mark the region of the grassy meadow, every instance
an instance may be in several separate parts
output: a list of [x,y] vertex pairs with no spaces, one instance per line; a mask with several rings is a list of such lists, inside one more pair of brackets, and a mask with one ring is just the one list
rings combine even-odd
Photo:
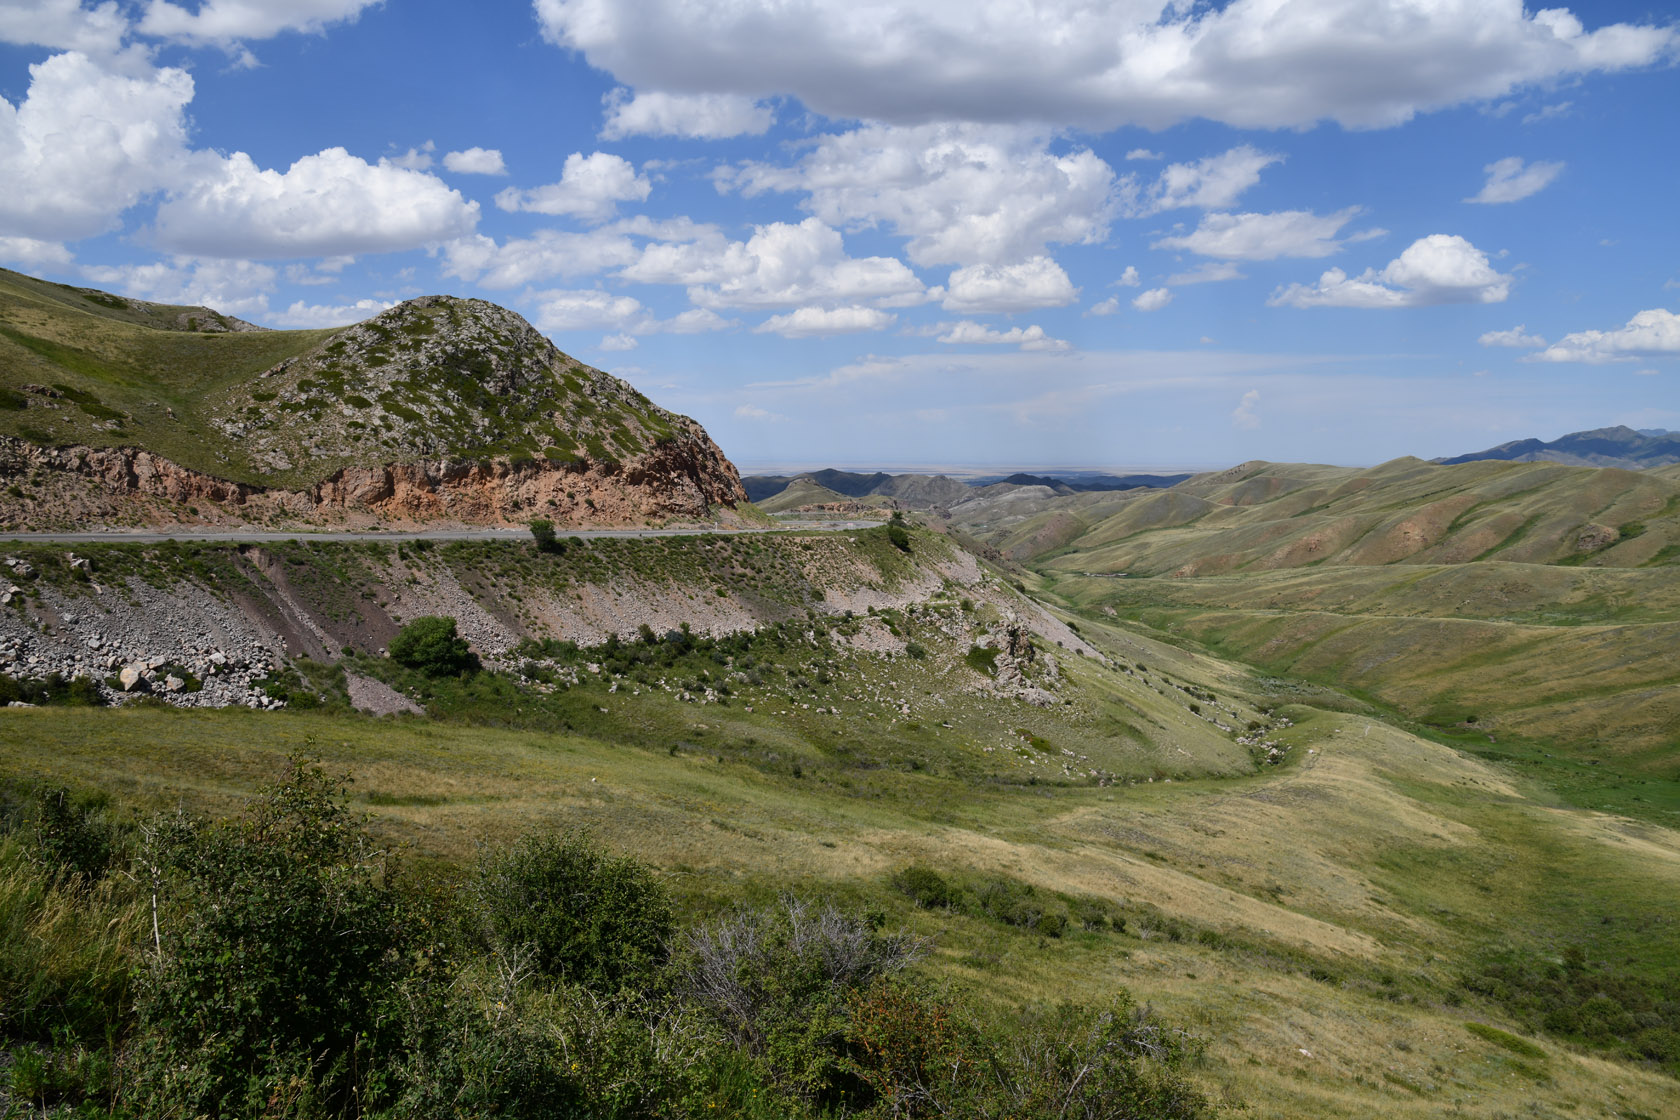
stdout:
[[[937,636],[960,615],[894,615],[892,625],[928,651],[921,659],[755,644],[751,655],[785,674],[706,706],[610,672],[549,693],[504,676],[433,685],[428,716],[372,718],[329,706],[315,711],[48,708],[0,712],[3,775],[109,792],[119,812],[232,811],[301,752],[353,777],[352,801],[416,871],[451,881],[488,846],[536,831],[584,825],[608,846],[650,863],[684,912],[702,916],[788,891],[835,899],[934,938],[924,974],[983,1003],[1100,1002],[1122,988],[1207,1043],[1191,1078],[1230,1115],[1258,1117],[1663,1117],[1680,1109],[1680,1079],[1659,1034],[1675,1027],[1674,1009],[1636,1007],[1607,1034],[1600,1004],[1574,1006],[1566,980],[1580,974],[1597,993],[1678,992],[1680,839],[1664,827],[1572,808],[1522,767],[1483,760],[1365,713],[1358,702],[1252,671],[1204,652],[1163,643],[1133,622],[1084,615],[1078,632],[1116,663],[1064,657],[1066,711],[993,701],[960,690],[968,636]],[[1266,717],[1285,760],[1256,769],[1244,749],[1188,708],[1186,686],[1243,717]],[[1010,924],[988,900],[1008,896],[1066,918],[1063,927]],[[1552,1007],[1523,1003],[1522,969],[1563,977]],[[919,905],[906,870],[931,871],[952,907]],[[1066,743],[1104,775],[1048,772]],[[423,686],[362,656],[349,667],[419,693]],[[699,662],[676,661],[662,675],[687,676]],[[1124,719],[1142,734],[1113,733],[1103,721]],[[846,718],[814,714],[837,704]]]

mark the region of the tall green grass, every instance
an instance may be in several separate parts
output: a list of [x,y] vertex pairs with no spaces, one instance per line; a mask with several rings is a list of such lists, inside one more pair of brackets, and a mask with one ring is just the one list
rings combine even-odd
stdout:
[[128,1006],[134,949],[149,930],[149,903],[139,883],[122,874],[95,879],[79,872],[62,877],[42,861],[20,835],[0,837],[0,1036],[44,1043],[70,1038],[85,1044],[100,1044],[116,1032]]

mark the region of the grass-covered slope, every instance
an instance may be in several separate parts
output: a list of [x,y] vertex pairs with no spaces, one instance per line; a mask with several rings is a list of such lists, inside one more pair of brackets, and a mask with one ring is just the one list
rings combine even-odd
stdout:
[[[1240,778],[1121,783],[991,778],[973,764],[989,744],[963,721],[932,714],[957,694],[950,673],[898,677],[898,693],[930,712],[896,717],[897,735],[920,722],[920,747],[846,747],[846,721],[816,717],[817,695],[788,685],[788,668],[815,684],[821,650],[795,631],[751,649],[713,648],[781,679],[783,701],[695,705],[624,675],[587,672],[557,693],[513,677],[432,685],[456,707],[392,722],[341,713],[42,709],[0,720],[0,773],[104,789],[124,807],[228,811],[300,750],[352,775],[357,805],[445,884],[458,880],[483,849],[529,832],[585,825],[602,841],[654,865],[686,914],[716,913],[786,891],[836,898],[935,939],[924,976],[1002,1005],[1069,999],[1100,1007],[1122,987],[1205,1040],[1208,1055],[1191,1077],[1234,1116],[1350,1118],[1669,1115],[1680,1101],[1670,1045],[1680,973],[1672,932],[1680,853],[1673,831],[1562,809],[1523,777],[1370,719],[1300,702],[1278,709],[1287,761]],[[1237,666],[1176,650],[1124,625],[1094,621],[1080,630],[1109,659],[1249,711],[1279,695]],[[521,726],[522,715],[565,697],[570,725]],[[714,663],[698,648],[650,673],[688,675]],[[952,603],[893,626],[932,627]],[[926,663],[902,654],[883,662],[896,674]],[[866,682],[834,671],[834,685],[856,691]],[[497,718],[474,693],[502,695]]]
[[1680,722],[1680,675],[1672,655],[1680,636],[1680,584],[1671,568],[1636,570],[1564,568],[1544,565],[1480,564],[1451,566],[1331,567],[1188,579],[1059,578],[1055,590],[1091,610],[1111,609],[1270,671],[1351,689],[1484,749],[1528,743],[1571,760],[1572,767],[1605,767],[1651,779],[1673,779]]
[[0,269],[0,433],[43,445],[138,446],[206,473],[250,482],[259,479],[239,444],[213,425],[204,404],[212,397],[233,392],[277,364],[315,348],[335,332],[228,330],[224,318],[207,309],[151,304],[88,289],[68,288]]
[[406,462],[477,461],[497,458],[629,464],[678,439],[709,445],[697,423],[659,408],[624,382],[569,358],[516,314],[486,302],[437,296],[405,302],[363,323],[337,330],[257,331],[203,308],[177,308],[51,284],[0,270],[0,432],[43,446],[138,447],[212,477],[267,487],[305,489],[347,468]]
[[[912,533],[907,553],[879,528],[857,533],[593,540],[542,553],[519,543],[114,546],[77,549],[87,568],[70,568],[63,549],[37,545],[6,552],[33,573],[0,612],[0,655],[10,676],[113,679],[128,664],[159,662],[204,679],[200,691],[167,694],[172,703],[242,703],[268,696],[308,703],[304,681],[261,669],[304,657],[326,665],[344,658],[353,675],[384,680],[391,664],[374,656],[413,618],[452,616],[487,664],[521,673],[542,686],[524,701],[499,691],[459,693],[398,675],[386,682],[438,713],[545,732],[586,723],[634,743],[655,727],[701,718],[762,743],[766,755],[820,774],[835,765],[959,766],[976,780],[1089,783],[1246,772],[1257,766],[1256,746],[1240,741],[1263,714],[1197,684],[1211,673],[1193,657],[1164,649],[1161,657],[1103,661],[1071,630],[932,533]],[[582,680],[595,681],[634,702],[600,714]],[[208,658],[219,651],[227,664],[210,674]]]
[[960,525],[1044,578],[1041,587],[1081,611],[1116,613],[1262,670],[1350,690],[1478,751],[1511,754],[1545,767],[1585,803],[1661,813],[1680,809],[1680,786],[1671,786],[1680,724],[1680,680],[1671,654],[1680,635],[1680,486],[1669,467],[1645,472],[1491,460],[1441,466],[1405,458],[1365,470],[1296,464],[1249,463],[1191,479],[1168,490],[1101,499],[1060,499],[1017,518],[1001,507],[952,510]]
[[[1051,570],[1189,576],[1332,565],[1455,564],[1484,560],[1622,567],[1670,563],[1680,558],[1680,486],[1666,473],[1489,461],[1443,466],[1402,458],[1368,470],[1259,462],[1193,478],[1170,489],[1105,498],[1100,504],[1065,498],[1033,514],[1039,522],[983,522],[963,527]],[[1015,547],[1051,514],[1069,512],[1087,527],[1076,536],[1053,535],[1040,553]]]

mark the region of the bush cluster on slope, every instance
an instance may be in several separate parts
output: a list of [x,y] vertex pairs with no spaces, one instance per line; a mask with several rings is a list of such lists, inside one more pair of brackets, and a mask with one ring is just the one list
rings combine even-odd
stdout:
[[1193,1053],[1185,1037],[1131,1007],[1034,1009],[991,1019],[912,976],[922,942],[880,930],[880,919],[791,899],[682,928],[657,877],[635,861],[606,854],[577,833],[528,838],[485,858],[462,889],[404,876],[345,803],[343,781],[296,760],[285,780],[261,794],[236,821],[165,816],[132,833],[112,827],[100,803],[61,795],[0,796],[0,986],[5,1044],[21,1048],[12,1068],[13,1096],[41,1109],[72,1104],[83,1114],[216,1117],[913,1117],[1202,1117],[1208,1108],[1180,1072]]

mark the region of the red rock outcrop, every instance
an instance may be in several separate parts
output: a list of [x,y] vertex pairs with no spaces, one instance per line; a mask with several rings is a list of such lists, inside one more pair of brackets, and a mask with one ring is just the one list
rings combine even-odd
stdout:
[[60,528],[79,525],[261,524],[276,520],[347,526],[373,523],[520,524],[539,516],[569,526],[725,521],[746,498],[736,469],[708,437],[696,429],[658,443],[630,461],[495,458],[479,461],[405,462],[370,468],[347,467],[305,491],[263,487],[214,477],[138,448],[47,447],[0,436],[0,479],[11,484],[0,495],[0,524],[15,528]]

